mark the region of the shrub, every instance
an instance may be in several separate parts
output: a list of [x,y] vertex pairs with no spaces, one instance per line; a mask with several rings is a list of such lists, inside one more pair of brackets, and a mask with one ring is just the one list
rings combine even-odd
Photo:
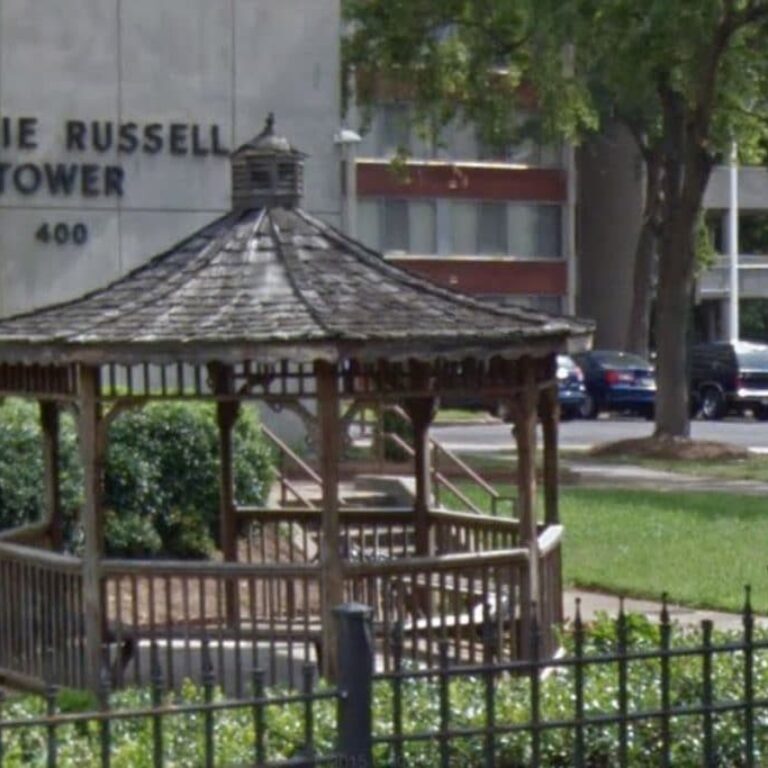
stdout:
[[[119,556],[146,556],[205,557],[211,553],[218,531],[218,438],[213,404],[159,403],[120,415],[110,426],[105,471],[104,492],[106,552]],[[0,527],[10,527],[42,518],[43,465],[36,404],[10,400],[0,406]],[[271,455],[260,434],[255,408],[243,407],[234,431],[236,499],[242,503],[261,503],[270,486],[272,469]],[[68,416],[62,419],[61,475],[63,508],[67,521],[73,521],[82,499],[82,470],[80,466],[73,420]],[[70,527],[70,542],[75,538]]]
[[[130,525],[133,517],[149,521],[162,542],[161,554],[176,557],[204,557],[210,554],[218,534],[218,440],[214,406],[209,404],[170,403],[150,405],[143,409],[124,414],[110,426],[105,477],[105,506]],[[235,454],[234,469],[236,499],[242,503],[260,503],[268,490],[271,479],[271,456],[261,437],[254,408],[243,408],[234,431]],[[112,541],[112,553],[127,556],[139,555],[130,547],[117,549]],[[152,542],[143,536],[137,543],[141,551]]]
[[[532,767],[530,734],[509,728],[531,724],[531,688],[527,676],[499,675],[495,685],[495,717],[500,730],[495,739],[495,764],[509,768]],[[481,676],[459,676],[449,682],[451,730],[473,729],[478,735],[450,739],[451,766],[485,766],[483,729],[486,725],[486,683]],[[247,702],[241,707],[215,713],[215,765],[253,765],[254,720],[252,706]],[[267,706],[264,712],[268,761],[296,759],[302,752],[304,735],[304,702]],[[439,682],[424,677],[403,680],[401,700],[405,735],[440,733]],[[163,717],[165,759],[167,765],[202,765],[205,745],[203,716],[198,713]],[[136,717],[112,722],[112,765],[139,768],[152,766],[152,717]],[[574,669],[567,668],[540,678],[539,698],[541,721],[552,723],[575,719]],[[592,663],[585,674],[584,704],[588,715],[594,718],[617,713],[619,683],[616,664]],[[659,708],[659,658],[634,658],[628,665],[627,686],[630,712],[654,712]],[[59,766],[99,766],[99,725],[90,722],[87,727],[57,727]],[[671,718],[671,764],[678,768],[698,768],[703,762],[703,722],[699,715]],[[743,714],[738,711],[713,712],[713,733],[718,766],[745,766]],[[702,697],[702,656],[679,655],[670,660],[670,693],[673,706],[700,706]],[[628,764],[634,768],[650,768],[660,763],[661,724],[657,716],[631,722],[628,729]],[[722,651],[713,655],[715,701],[735,705],[743,700],[743,653]],[[4,729],[4,757],[8,766],[44,765],[45,729]],[[594,768],[618,765],[619,731],[615,725],[596,722],[584,729],[585,765]],[[575,730],[572,726],[542,729],[540,768],[566,768],[574,764]],[[336,740],[336,703],[327,699],[313,703],[315,745],[319,756],[331,754]],[[391,735],[394,700],[392,684],[387,680],[374,683],[372,707],[375,736]],[[433,739],[405,742],[403,764],[415,768],[439,768],[442,759]],[[604,618],[588,631],[584,651],[591,656],[616,652],[613,622]],[[630,619],[632,649],[654,653],[658,648],[658,629],[640,617]],[[7,719],[42,717],[46,707],[39,697],[9,700],[2,713]],[[112,695],[113,709],[139,709],[151,704],[149,689],[132,689]],[[764,726],[764,707],[759,702],[755,716],[755,765],[765,765],[768,752],[768,730]],[[97,709],[89,697],[61,691],[58,709],[69,712]],[[760,653],[754,667],[755,698],[762,703],[768,690],[768,667]],[[168,697],[169,703],[200,703],[205,699],[201,688],[186,681],[178,695]],[[697,632],[676,630],[672,645],[678,649],[700,647],[701,639]],[[383,767],[395,764],[388,745],[375,746],[373,765]],[[737,641],[738,633],[715,633],[715,645]],[[765,630],[756,630],[764,642]]]
[[[43,461],[39,421],[39,411],[36,403],[14,399],[6,399],[0,406],[0,529],[21,525],[38,520],[42,517],[43,499]],[[73,518],[82,501],[82,474],[77,451],[77,439],[71,414],[63,413],[61,420],[60,476],[62,505],[67,518]]]

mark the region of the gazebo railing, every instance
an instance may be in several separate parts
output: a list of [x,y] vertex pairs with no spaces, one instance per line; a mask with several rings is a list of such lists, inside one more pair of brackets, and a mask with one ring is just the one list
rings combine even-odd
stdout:
[[517,520],[483,515],[438,510],[430,513],[430,522],[434,535],[437,554],[446,554],[462,552],[488,552],[510,549],[519,546],[519,524]]
[[563,600],[562,555],[561,551],[563,530],[562,525],[553,525],[544,529],[538,536],[539,574],[540,582],[538,600],[540,615],[539,625],[542,630],[539,652],[541,658],[548,658],[556,652],[558,644],[555,628],[563,624]]
[[[297,562],[317,562],[322,515],[320,510],[297,509],[293,510],[276,510],[242,507],[237,510],[241,522],[242,534],[239,552],[242,561],[255,563],[270,562],[290,563]],[[339,511],[341,552],[344,559],[355,560],[388,559],[407,557],[413,553],[415,535],[412,510],[392,508],[372,508],[358,509],[344,508]]]
[[438,656],[438,642],[449,641],[451,656],[456,659],[479,661],[489,640],[499,659],[518,658],[519,641],[528,567],[528,551],[523,548],[492,553],[416,558],[405,561],[344,564],[345,598],[372,606],[374,626],[380,639],[381,662],[385,670],[393,667],[392,647],[396,633],[401,636],[403,651],[415,661],[434,663]]
[[[250,563],[277,562],[316,562],[322,514],[318,509],[271,510],[241,506],[237,511],[243,532],[239,553],[241,561]],[[352,561],[384,561],[409,557],[415,555],[415,530],[412,510],[396,508],[339,509],[340,537],[343,558]],[[519,545],[519,526],[516,520],[482,515],[435,510],[429,513],[429,522],[435,545],[435,555],[469,552],[489,552],[514,548]]]
[[219,657],[219,668],[230,668],[235,677],[247,678],[246,671],[258,665],[265,668],[272,683],[282,681],[294,685],[300,680],[299,663],[313,659],[320,637],[320,570],[318,565],[296,564],[249,564],[198,562],[108,560],[103,563],[103,598],[117,663],[114,667],[115,684],[149,682],[151,672],[148,651],[141,643],[159,646],[167,657],[165,665],[171,678],[166,681],[171,687],[200,668],[195,659],[203,642],[210,643]]
[[[378,664],[382,669],[392,668],[394,639],[401,634],[403,651],[416,662],[435,662],[439,641],[448,640],[451,657],[479,662],[485,647],[501,659],[519,658],[530,651],[519,642],[530,623],[529,600],[537,601],[542,630],[540,653],[555,651],[554,627],[561,619],[560,526],[551,526],[539,532],[539,590],[535,596],[529,592],[529,549],[517,546],[498,547],[516,539],[515,522],[435,511],[431,516],[438,553],[429,557],[416,557],[409,542],[399,553],[393,542],[398,529],[408,531],[404,512],[373,513],[378,526],[368,526],[370,511],[346,512],[348,537],[366,545],[343,562],[343,597],[373,606]],[[176,686],[199,670],[203,645],[209,645],[219,668],[228,670],[231,690],[237,692],[253,666],[265,668],[269,681],[299,685],[302,664],[321,657],[321,565],[296,556],[295,562],[184,562],[105,559],[101,562],[103,610],[105,619],[102,654],[113,685],[146,684],[152,680],[151,648],[162,653],[167,685]],[[89,678],[85,655],[82,560],[15,543],[0,542],[0,579],[5,591],[0,607],[0,675],[13,685],[34,686],[45,680],[72,687],[83,686]],[[297,510],[277,523],[309,530],[317,524],[307,510]],[[268,523],[275,524],[273,513],[265,513]]]
[[12,684],[24,687],[37,687],[44,678],[62,685],[77,687],[84,684],[84,645],[82,564],[79,558],[3,541],[0,545],[0,582],[3,594],[0,603],[0,676]]

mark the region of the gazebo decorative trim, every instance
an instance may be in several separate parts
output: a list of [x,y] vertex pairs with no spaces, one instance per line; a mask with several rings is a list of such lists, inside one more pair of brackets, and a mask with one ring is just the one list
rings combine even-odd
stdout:
[[[72,628],[85,659],[75,678],[63,674],[62,683],[83,682],[96,688],[115,601],[119,614],[120,579],[135,579],[140,570],[168,574],[192,573],[188,565],[115,562],[104,559],[101,487],[108,424],[125,409],[163,398],[204,398],[216,401],[220,457],[220,546],[224,563],[214,565],[225,593],[220,620],[237,635],[244,623],[240,579],[268,578],[265,563],[237,566],[239,517],[232,479],[232,432],[240,403],[253,398],[280,405],[306,398],[316,401],[322,503],[318,567],[272,568],[286,580],[319,573],[322,662],[329,677],[335,673],[334,624],[331,613],[365,564],[349,562],[341,550],[339,476],[341,403],[403,402],[414,426],[416,494],[412,512],[413,535],[402,564],[437,574],[463,563],[449,539],[439,548],[434,527],[460,521],[431,509],[428,429],[440,396],[470,393],[509,400],[518,448],[516,533],[503,521],[475,523],[519,543],[505,561],[526,572],[514,587],[522,602],[536,601],[552,623],[558,619],[559,582],[542,586],[540,571],[556,551],[558,560],[549,580],[559,580],[559,539],[551,536],[557,525],[557,396],[554,354],[584,347],[591,338],[591,324],[524,309],[494,307],[444,289],[406,273],[298,207],[304,156],[274,134],[272,119],[260,136],[233,154],[234,210],[110,285],[77,299],[0,321],[0,394],[33,397],[40,401],[45,455],[47,520],[40,525],[0,535],[0,576],[25,581],[18,559],[72,579],[72,558],[40,551],[39,544],[61,550],[61,516],[57,471],[59,409],[74,403],[86,483],[82,519],[85,543],[77,585],[81,617],[56,616],[63,627],[83,621],[82,637]],[[537,419],[544,425],[546,535],[543,540],[535,514],[535,445]],[[35,661],[19,659],[0,637],[0,674],[28,681],[36,677]],[[430,581],[425,575],[413,591],[429,623]],[[396,578],[400,565],[387,563],[369,567],[370,579]],[[505,559],[501,551],[487,553],[489,568]],[[251,510],[251,518],[265,525],[270,516]],[[256,638],[257,618],[251,603],[249,624]],[[29,648],[43,642],[43,637],[24,641]],[[9,620],[24,619],[10,607]]]

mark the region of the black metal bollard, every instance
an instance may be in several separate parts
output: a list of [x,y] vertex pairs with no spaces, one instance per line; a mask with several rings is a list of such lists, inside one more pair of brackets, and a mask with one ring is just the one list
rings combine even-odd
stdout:
[[348,603],[333,609],[338,625],[338,657],[339,661],[338,680],[340,692],[338,719],[339,725],[338,747],[339,755],[339,765],[351,768],[369,768],[372,764],[372,715],[371,711],[374,652],[372,626],[372,608],[356,603]]

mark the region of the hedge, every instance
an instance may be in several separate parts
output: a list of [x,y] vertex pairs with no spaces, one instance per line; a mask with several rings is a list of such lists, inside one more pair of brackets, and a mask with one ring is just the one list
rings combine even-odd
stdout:
[[[254,711],[246,702],[242,708],[215,713],[215,766],[253,765]],[[200,713],[164,717],[165,765],[172,766],[203,765],[205,723]],[[116,721],[111,728],[111,765],[115,768],[148,768],[152,767],[152,717]],[[269,760],[284,760],[298,756],[302,750],[304,704],[267,707],[265,720]],[[439,733],[440,709],[437,682],[422,681],[404,683],[402,704],[405,734]],[[99,726],[95,722],[84,726],[67,726],[57,729],[59,766],[84,768],[99,767]],[[481,677],[463,677],[450,682],[450,728],[485,726],[485,684]],[[496,721],[499,727],[530,724],[530,688],[526,677],[501,676],[495,685]],[[616,664],[593,664],[585,676],[585,704],[588,715],[616,714],[619,691]],[[575,713],[573,669],[542,677],[540,687],[541,721],[573,719]],[[677,768],[699,768],[703,763],[702,717],[673,718],[671,724],[672,747],[671,764]],[[717,766],[733,768],[744,765],[742,716],[735,713],[722,713],[713,715]],[[631,662],[628,674],[629,710],[657,710],[660,694],[658,659]],[[45,764],[45,728],[4,731],[6,768]],[[701,655],[676,658],[671,664],[671,705],[701,705]],[[631,768],[650,768],[659,765],[660,722],[649,720],[629,725],[628,761]],[[615,725],[594,725],[585,729],[586,766],[604,768],[618,764],[619,732]],[[714,654],[715,701],[738,701],[742,698],[741,653]],[[575,729],[566,727],[542,732],[541,768],[566,768],[573,765]],[[496,764],[508,768],[527,768],[532,765],[530,735],[525,732],[499,734],[496,739]],[[331,755],[335,742],[335,702],[327,699],[313,704],[315,745],[319,755]],[[390,683],[381,681],[374,686],[373,721],[376,735],[392,734],[393,695]],[[451,765],[469,768],[484,765],[482,736],[451,739]],[[406,743],[403,763],[411,768],[438,768],[441,753],[433,740]],[[613,622],[603,619],[588,631],[587,654],[615,653]],[[658,631],[642,617],[632,617],[632,647],[650,650],[658,649]],[[2,715],[7,719],[43,716],[46,707],[40,698],[24,698],[5,705]],[[134,709],[151,705],[150,691],[142,689],[114,693],[111,704],[114,709]],[[764,765],[768,752],[768,733],[763,709],[757,713],[755,765]],[[187,681],[179,694],[169,696],[166,703],[203,702],[203,690]],[[64,692],[60,697],[60,711],[91,710],[93,701]],[[755,664],[755,696],[764,698],[768,690],[768,666],[762,657]],[[674,646],[699,647],[699,633],[677,631]],[[375,746],[374,765],[384,767],[394,764],[388,747]],[[715,634],[715,644],[737,639],[737,635]]]
[[[122,414],[110,426],[105,467],[104,497],[106,553],[117,556],[147,556],[204,557],[210,554],[218,533],[218,452],[214,405],[172,402],[154,404]],[[37,405],[10,399],[0,407],[0,528],[37,520],[42,516],[43,467]],[[245,504],[261,503],[269,490],[272,474],[272,456],[261,435],[255,410],[249,406],[242,410],[234,431],[236,500]],[[82,475],[73,420],[67,413],[61,423],[61,464],[62,500],[71,547],[78,548],[77,528],[73,523],[82,500]]]

